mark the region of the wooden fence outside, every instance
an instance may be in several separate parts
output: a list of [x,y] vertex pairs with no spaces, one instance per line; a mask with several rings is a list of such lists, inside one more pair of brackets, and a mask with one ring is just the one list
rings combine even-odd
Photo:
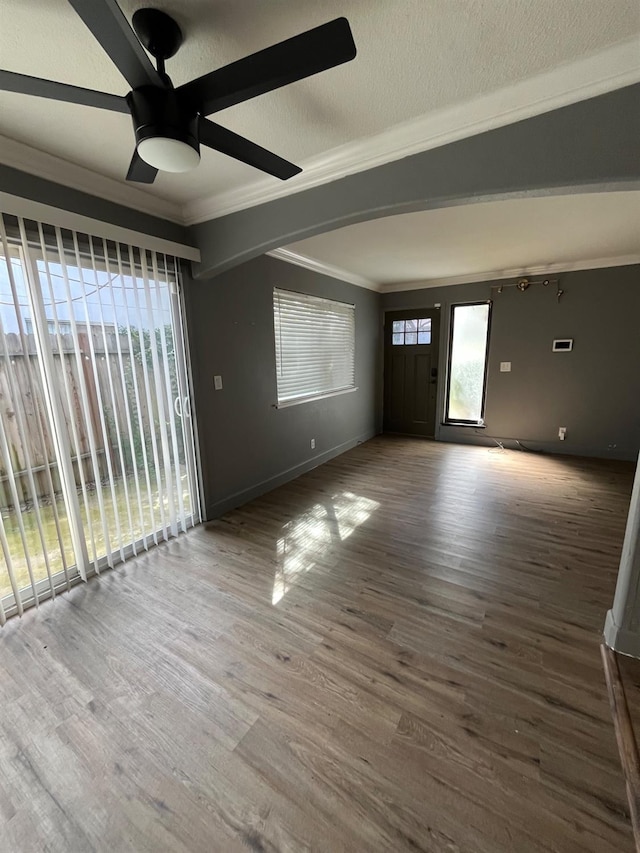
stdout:
[[[79,332],[77,350],[71,335],[62,335],[59,343],[52,335],[51,345],[54,356],[55,377],[51,385],[61,402],[76,480],[80,484],[78,467],[82,466],[85,481],[92,484],[95,478],[91,459],[90,434],[94,436],[100,479],[108,476],[107,454],[115,476],[131,473],[141,462],[141,441],[151,450],[150,434],[159,416],[157,388],[161,389],[164,408],[173,404],[173,389],[167,389],[164,379],[156,385],[153,367],[148,350],[150,340],[135,338],[133,350],[128,334],[114,329],[105,335],[99,330]],[[23,510],[32,503],[26,472],[29,467],[33,473],[39,502],[50,499],[47,471],[49,467],[56,492],[61,488],[34,336],[28,335],[24,349],[19,334],[7,333],[0,336],[0,428],[4,431],[9,449],[9,460],[0,453],[0,509],[15,509],[8,485],[8,467],[12,468]],[[88,402],[89,417],[84,416],[83,389]],[[122,465],[118,448],[118,429],[124,458]],[[135,380],[138,386],[138,407],[133,390]],[[132,427],[130,435],[127,407],[129,411]],[[150,395],[151,413],[147,398],[147,387]],[[22,436],[18,415],[22,416]],[[101,412],[106,423],[103,431]],[[145,385],[145,365],[148,381]]]

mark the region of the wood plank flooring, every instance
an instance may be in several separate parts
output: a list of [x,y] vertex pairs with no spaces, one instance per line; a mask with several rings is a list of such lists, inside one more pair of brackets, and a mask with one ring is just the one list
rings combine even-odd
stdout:
[[11,622],[0,633],[0,848],[12,853],[110,851],[216,851],[432,851],[440,853],[632,853],[633,841],[598,647],[604,617],[612,599],[633,473],[632,465],[379,437],[208,526],[203,526]]

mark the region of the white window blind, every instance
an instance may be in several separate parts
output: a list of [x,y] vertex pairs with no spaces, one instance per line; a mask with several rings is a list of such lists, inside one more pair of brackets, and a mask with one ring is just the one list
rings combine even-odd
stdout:
[[308,400],[355,388],[355,305],[275,288],[274,293],[274,321],[278,404]]

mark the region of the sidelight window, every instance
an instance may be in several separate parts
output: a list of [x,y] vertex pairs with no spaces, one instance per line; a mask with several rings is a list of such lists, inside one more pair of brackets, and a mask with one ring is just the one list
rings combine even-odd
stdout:
[[453,305],[451,311],[451,325],[446,413],[445,422],[469,425],[479,425],[483,423],[486,382],[491,303],[484,302],[472,304]]

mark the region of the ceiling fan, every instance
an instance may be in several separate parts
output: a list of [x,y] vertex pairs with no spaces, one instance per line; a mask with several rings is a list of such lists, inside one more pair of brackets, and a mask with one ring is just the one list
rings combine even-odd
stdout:
[[[175,88],[165,70],[165,61],[174,55],[182,44],[183,34],[174,19],[158,9],[146,8],[137,10],[132,17],[133,31],[115,0],[68,0],[99,42],[131,87],[131,91],[124,97],[6,71],[0,69],[0,89],[131,114],[135,133],[136,147],[126,177],[128,181],[152,184],[159,171],[184,172],[196,167],[200,159],[199,145],[207,146],[283,180],[301,172],[301,168],[206,118],[213,113],[351,60],[356,56],[356,48],[347,18],[339,18],[281,42]],[[154,68],[143,47],[157,60]]]

